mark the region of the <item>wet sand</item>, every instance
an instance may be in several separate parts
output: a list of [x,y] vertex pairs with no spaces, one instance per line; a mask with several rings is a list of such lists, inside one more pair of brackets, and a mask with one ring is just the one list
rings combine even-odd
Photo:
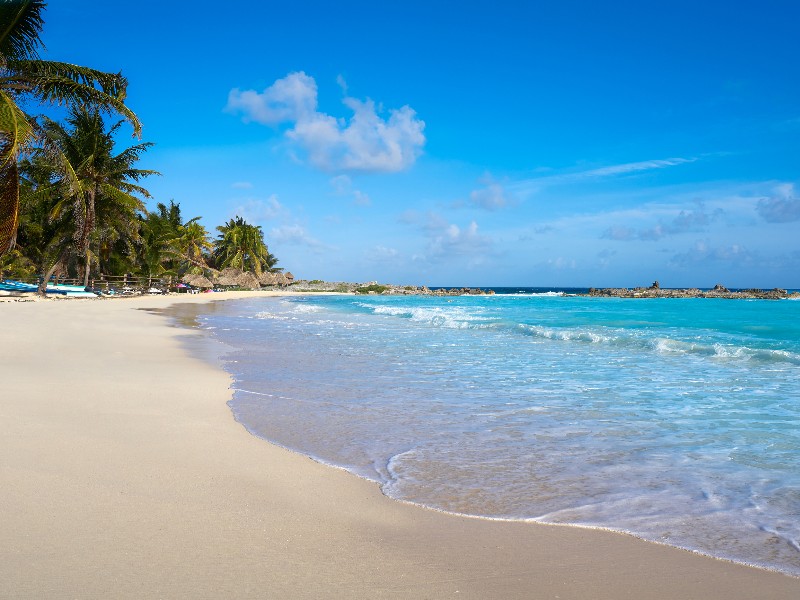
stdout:
[[0,304],[3,349],[0,376],[0,598],[444,598],[772,599],[800,597],[800,579],[713,559],[606,531],[464,518],[440,513],[386,499],[375,484],[256,439],[235,422],[228,407],[229,375],[186,351],[182,336],[199,336],[199,332],[174,327],[166,317],[143,310],[254,294],[225,294],[116,300],[74,300]]

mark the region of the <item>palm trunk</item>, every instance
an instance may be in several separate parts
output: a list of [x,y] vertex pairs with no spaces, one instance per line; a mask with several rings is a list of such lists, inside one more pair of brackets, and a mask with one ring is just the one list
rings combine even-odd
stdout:
[[86,201],[87,199],[86,212],[86,216],[84,226],[84,230],[82,238],[82,245],[85,250],[85,260],[84,287],[88,286],[90,267],[90,236],[94,230],[96,217],[95,208],[96,190],[93,185],[87,190]]
[[68,250],[65,248],[54,263],[44,275],[37,288],[37,295],[44,296],[46,295],[46,291],[49,280],[66,258],[68,254]]
[[88,248],[87,248],[85,260],[85,264],[84,279],[83,283],[84,287],[88,287],[89,283],[90,261],[90,253]]

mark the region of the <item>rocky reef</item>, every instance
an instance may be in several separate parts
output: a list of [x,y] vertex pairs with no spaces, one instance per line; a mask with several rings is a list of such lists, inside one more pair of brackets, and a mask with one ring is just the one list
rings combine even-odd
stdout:
[[711,298],[734,299],[761,299],[776,300],[790,298],[800,298],[800,292],[789,293],[784,289],[775,288],[770,290],[754,289],[730,290],[721,284],[716,284],[712,289],[702,290],[698,288],[670,289],[661,288],[659,282],[655,281],[650,287],[624,288],[590,288],[587,296],[602,297],[633,298]]
[[374,295],[418,295],[441,296],[482,295],[491,295],[495,293],[491,290],[487,291],[479,288],[441,288],[431,289],[426,286],[403,286],[388,284],[380,284],[376,282],[360,283],[336,282],[325,282],[318,280],[300,280],[294,282],[290,289],[299,292],[332,292]]

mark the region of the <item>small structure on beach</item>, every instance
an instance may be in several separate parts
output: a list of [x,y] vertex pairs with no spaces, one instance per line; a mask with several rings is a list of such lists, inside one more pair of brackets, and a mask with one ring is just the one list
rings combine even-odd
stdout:
[[202,275],[200,275],[195,277],[189,285],[196,288],[205,289],[210,289],[214,287],[214,285],[209,279]]
[[237,277],[235,281],[237,286],[247,289],[254,289],[256,290],[260,288],[259,280],[253,273],[249,272],[243,272]]
[[198,278],[203,276],[195,273],[186,273],[181,277],[181,281],[186,284],[189,285],[193,285],[193,281]]
[[230,267],[228,267],[219,272],[219,273],[213,280],[214,284],[225,287],[234,287],[238,285],[237,279],[243,274],[242,270]]
[[259,283],[263,286],[272,286],[277,285],[277,278],[275,273],[264,271],[266,272],[262,272],[259,278]]
[[284,276],[288,280],[289,284],[293,283],[295,278],[295,276],[290,272],[286,272]]

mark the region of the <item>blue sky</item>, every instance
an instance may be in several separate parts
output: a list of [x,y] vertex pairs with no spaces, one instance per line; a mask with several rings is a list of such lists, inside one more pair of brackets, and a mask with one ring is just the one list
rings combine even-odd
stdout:
[[222,6],[217,2],[83,0],[51,3],[45,16],[46,57],[124,73],[130,80],[128,103],[144,122],[144,140],[156,143],[143,165],[164,174],[147,182],[156,201],[177,200],[187,218],[200,215],[209,230],[237,213],[262,227],[271,250],[297,277],[438,285],[608,286],[649,285],[655,278],[667,287],[715,285],[800,288],[800,46],[796,41],[800,4],[794,1],[726,2],[461,2],[456,10],[444,2],[240,2]]

